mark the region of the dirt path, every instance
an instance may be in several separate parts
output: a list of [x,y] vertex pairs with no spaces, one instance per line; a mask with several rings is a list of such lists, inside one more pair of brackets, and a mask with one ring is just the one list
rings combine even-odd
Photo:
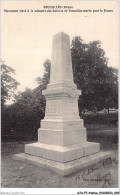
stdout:
[[24,144],[12,143],[3,143],[2,146],[2,182],[1,187],[6,188],[99,188],[113,188],[118,187],[118,164],[117,151],[115,146],[113,150],[110,150],[112,160],[108,159],[108,161],[104,162],[104,164],[100,163],[94,166],[89,168],[70,175],[66,177],[63,177],[56,174],[50,171],[42,169],[30,164],[16,161],[12,159],[13,155],[13,154],[18,153],[24,152]]

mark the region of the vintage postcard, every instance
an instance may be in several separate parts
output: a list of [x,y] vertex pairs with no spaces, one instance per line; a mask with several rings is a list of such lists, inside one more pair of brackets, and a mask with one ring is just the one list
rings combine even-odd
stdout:
[[119,26],[118,15],[119,17],[119,3],[117,0],[109,1],[64,1],[60,0],[56,1],[52,0],[48,1],[44,0],[36,1],[7,1],[2,0],[1,3],[1,194],[11,193],[20,194],[120,194],[119,187],[119,142],[118,138],[119,134],[118,127],[118,80]]

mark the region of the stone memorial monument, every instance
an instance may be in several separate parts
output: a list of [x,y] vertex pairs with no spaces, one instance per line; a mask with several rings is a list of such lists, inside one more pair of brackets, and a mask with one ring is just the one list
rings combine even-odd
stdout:
[[45,96],[46,101],[45,118],[41,122],[41,128],[38,129],[38,143],[26,144],[25,147],[25,153],[19,154],[14,155],[14,159],[23,161],[27,160],[32,163],[43,168],[51,170],[55,172],[64,176],[91,165],[97,163],[98,161],[108,157],[110,155],[104,152],[100,152],[100,144],[87,141],[86,129],[84,126],[83,120],[79,118],[78,103],[78,99],[81,94],[80,90],[77,90],[77,86],[74,82],[73,77],[72,64],[70,46],[70,39],[68,35],[62,32],[55,35],[53,39],[52,57],[52,61],[50,75],[50,82],[48,85],[46,90],[44,90],[42,94]]

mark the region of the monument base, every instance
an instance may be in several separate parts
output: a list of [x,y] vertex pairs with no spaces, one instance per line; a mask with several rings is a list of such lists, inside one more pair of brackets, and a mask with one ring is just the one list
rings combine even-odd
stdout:
[[69,162],[69,161],[84,157],[92,154],[97,153],[100,151],[100,145],[99,143],[95,143],[86,141],[86,142],[79,143],[71,145],[63,146],[50,145],[37,142],[35,143],[29,144],[25,144],[25,154],[28,154],[34,156],[38,156],[38,157],[46,159],[63,163]]
[[24,162],[28,162],[33,164],[44,169],[47,169],[52,171],[60,175],[65,176],[71,174],[84,168],[86,168],[95,164],[102,161],[107,158],[110,157],[109,153],[105,152],[99,152],[85,157],[74,160],[69,162],[63,163],[50,160],[27,154],[24,153],[16,154],[13,156],[13,159]]

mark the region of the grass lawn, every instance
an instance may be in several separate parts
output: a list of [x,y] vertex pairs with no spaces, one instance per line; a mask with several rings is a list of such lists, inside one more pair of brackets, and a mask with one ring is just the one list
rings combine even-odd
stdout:
[[111,156],[111,159],[109,159],[103,163],[95,165],[86,169],[77,172],[68,176],[64,177],[56,174],[50,171],[39,168],[34,165],[13,160],[13,154],[20,153],[24,152],[24,144],[26,143],[19,142],[21,143],[15,142],[8,143],[6,142],[2,143],[2,169],[1,167],[2,178],[1,187],[4,188],[117,188],[118,186],[118,160],[117,129],[115,128],[110,128],[108,129],[96,131],[94,130],[88,131],[88,139],[89,141],[98,142],[101,144],[101,150],[104,151],[110,152]]

